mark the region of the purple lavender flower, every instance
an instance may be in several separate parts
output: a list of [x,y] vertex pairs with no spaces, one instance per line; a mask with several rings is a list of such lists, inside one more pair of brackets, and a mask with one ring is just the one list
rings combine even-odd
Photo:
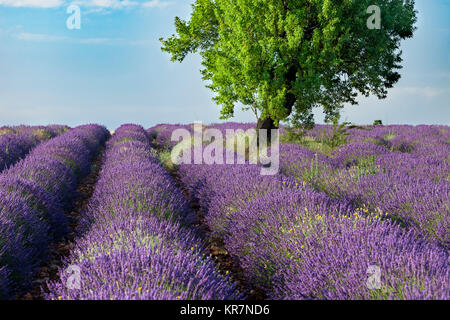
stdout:
[[[133,125],[126,125],[119,128],[108,143],[96,189],[80,222],[79,237],[75,246],[60,272],[61,280],[49,282],[50,293],[45,295],[47,299],[119,299],[236,299],[242,297],[228,278],[219,274],[213,261],[207,255],[205,246],[193,224],[196,218],[184,196],[168,173],[163,169],[150,146],[149,134],[144,131],[142,127]],[[68,276],[64,269],[73,264],[80,268],[80,289],[74,289],[67,286]]]
[[25,126],[9,127],[4,127],[0,128],[0,172],[4,169],[15,163],[25,156],[30,150],[41,142],[56,136],[69,129],[65,126],[52,125],[54,126],[42,127],[29,127]]
[[[67,222],[62,209],[70,206],[70,201],[73,197],[78,180],[88,172],[91,159],[108,137],[109,133],[105,128],[97,125],[88,125],[75,128],[39,145],[30,152],[28,156],[0,174],[0,270],[8,270],[8,287],[3,290],[9,294],[22,292],[30,286],[34,272],[46,257],[48,250],[48,245],[62,236],[68,231]],[[56,132],[65,129],[58,127],[51,129]]]

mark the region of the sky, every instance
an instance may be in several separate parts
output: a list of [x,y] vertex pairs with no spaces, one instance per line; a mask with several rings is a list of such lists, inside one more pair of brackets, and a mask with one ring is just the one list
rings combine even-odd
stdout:
[[[220,109],[211,99],[213,95],[204,85],[200,75],[201,61],[199,55],[191,55],[182,63],[172,63],[168,54],[161,51],[159,37],[166,37],[174,33],[174,17],[189,18],[191,10],[191,0],[83,0],[70,2],[63,0],[0,0],[0,125],[41,124],[59,123],[74,126],[86,123],[101,123],[112,130],[124,123],[137,123],[147,127],[160,123],[184,123],[199,121],[206,123],[219,122]],[[416,0],[418,15],[417,30],[413,39],[402,41],[403,61],[402,78],[390,92],[387,99],[379,100],[374,97],[360,98],[358,106],[345,106],[341,119],[359,124],[370,124],[378,118],[385,124],[450,124],[450,0]],[[67,29],[66,21],[72,15],[66,11],[71,3],[80,6],[81,22],[80,29]],[[255,117],[250,111],[242,112],[238,106],[232,121],[255,122]],[[316,113],[316,122],[321,123],[324,119],[319,108]]]

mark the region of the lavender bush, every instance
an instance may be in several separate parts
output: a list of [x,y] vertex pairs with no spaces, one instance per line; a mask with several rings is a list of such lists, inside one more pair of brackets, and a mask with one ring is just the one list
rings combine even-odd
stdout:
[[[392,220],[400,222],[403,226],[414,229],[428,238],[447,247],[450,245],[450,217],[449,213],[450,201],[449,159],[450,149],[448,128],[443,126],[387,126],[389,127],[378,126],[374,128],[350,129],[349,144],[334,150],[330,157],[320,154],[312,161],[311,150],[295,145],[281,145],[280,164],[282,172],[301,181],[308,181],[315,189],[326,192],[329,196],[353,202],[356,207],[364,206],[373,211],[385,212]],[[308,168],[308,161],[314,164]],[[299,159],[295,159],[296,154],[300,155]],[[310,135],[315,135],[314,131]]]
[[46,256],[49,244],[59,238],[67,232],[67,221],[63,213],[63,208],[70,206],[70,201],[74,196],[77,183],[81,177],[89,171],[90,161],[93,155],[97,153],[109,134],[105,128],[97,125],[88,125],[75,128],[57,137],[39,145],[24,159],[0,174],[0,282],[3,294],[0,298],[8,298],[6,292],[12,294],[21,292],[30,287],[33,273]]
[[68,130],[67,126],[51,125],[53,126],[41,127],[30,127],[26,126],[8,127],[4,127],[0,128],[0,171],[15,163],[26,155],[30,150],[41,142],[54,137]]
[[[80,224],[79,237],[69,257],[60,271],[61,281],[47,283],[50,291],[46,296],[47,299],[112,299],[116,300],[129,299],[234,299],[242,297],[228,278],[219,274],[214,263],[206,254],[205,246],[199,237],[193,224],[195,217],[183,195],[167,172],[162,168],[150,146],[149,136],[140,126],[124,125],[118,129],[108,143],[99,180],[92,198]],[[64,270],[70,265],[76,265],[80,268],[81,289],[71,289],[66,286],[69,275]]]
[[[171,149],[178,143],[170,141],[174,129],[185,128],[192,134],[194,125],[158,125],[145,131],[140,125],[124,124],[108,141],[95,191],[79,222],[75,244],[59,271],[60,280],[47,282],[49,291],[44,293],[46,299],[63,300],[100,300],[148,300],[245,299],[228,275],[221,275],[210,255],[198,223],[205,223],[210,237],[218,241],[243,270],[242,275],[249,288],[262,288],[270,299],[449,299],[450,197],[450,129],[446,126],[360,126],[342,127],[342,136],[335,140],[336,128],[322,124],[298,137],[294,135],[280,145],[280,174],[262,176],[259,165],[252,165],[241,155],[234,156],[245,160],[243,165],[203,164],[167,165]],[[0,298],[7,298],[29,286],[34,270],[46,256],[48,245],[67,233],[67,222],[63,212],[70,206],[77,183],[91,169],[89,161],[109,135],[104,128],[92,125],[77,128],[38,145],[26,157],[0,174]],[[221,123],[203,127],[219,129],[225,135],[226,129],[250,129],[255,124]],[[63,127],[38,127],[34,133],[43,141]],[[0,136],[18,136],[26,127],[0,128]],[[80,271],[80,288],[71,286],[74,275],[66,271],[74,267]],[[171,172],[175,172],[183,191],[160,162],[160,158]],[[193,204],[200,207],[201,220],[192,209]]]
[[[400,164],[382,165],[381,160],[391,155],[406,156],[408,160],[419,156],[414,154],[424,142],[418,139],[405,138],[414,148],[401,148],[400,144],[379,142],[392,140],[387,132],[377,143],[365,138],[338,149],[329,156],[294,145],[280,145],[282,172],[293,176],[294,180],[281,176],[261,177],[257,167],[249,165],[179,165],[178,174],[194,201],[198,202],[213,236],[222,238],[226,249],[238,259],[250,283],[265,289],[271,298],[280,299],[449,299],[448,264],[448,251],[445,247],[448,240],[448,182],[444,181],[446,165],[434,157],[423,161],[423,171],[429,176],[416,177],[421,174],[410,165],[399,169]],[[366,283],[368,268],[373,265],[379,266],[382,274],[380,289],[369,289]],[[428,239],[432,233],[438,241]],[[431,136],[440,134],[432,129]],[[429,164],[438,164],[429,170]],[[438,137],[436,141],[445,141]]]

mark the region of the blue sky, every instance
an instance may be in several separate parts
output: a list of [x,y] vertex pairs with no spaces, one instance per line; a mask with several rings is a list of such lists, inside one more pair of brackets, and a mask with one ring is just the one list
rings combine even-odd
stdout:
[[[88,0],[72,1],[81,7],[81,30],[70,30],[66,27],[68,0],[0,0],[0,125],[64,123],[72,126],[92,122],[104,124],[113,129],[125,122],[139,123],[147,127],[159,123],[190,122],[200,120],[206,123],[218,121],[219,109],[211,100],[212,94],[204,86],[199,71],[201,67],[199,56],[189,56],[184,63],[170,63],[168,55],[160,50],[159,38],[168,36],[174,32],[173,21],[175,16],[189,18],[191,0],[127,0]],[[450,0],[416,0],[416,7],[419,12],[418,29],[413,39],[403,41],[404,60],[401,80],[389,93],[389,97],[381,101],[375,98],[361,98],[358,106],[345,107],[343,114],[343,120],[364,124],[380,118],[387,124],[450,124],[450,18]],[[237,111],[234,121],[255,121],[251,113]],[[316,120],[322,122],[321,110],[317,110]]]

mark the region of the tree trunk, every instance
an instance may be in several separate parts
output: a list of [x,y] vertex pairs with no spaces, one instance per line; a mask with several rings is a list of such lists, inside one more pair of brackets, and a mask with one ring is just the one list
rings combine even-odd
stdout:
[[271,130],[274,129],[278,129],[277,125],[276,127],[273,120],[273,119],[269,117],[268,117],[263,120],[264,119],[259,119],[257,125],[256,130],[257,128],[257,141],[259,146],[260,131],[259,133],[260,128],[261,129],[266,129],[267,131],[266,130],[267,143],[270,143],[271,141]]
[[[267,140],[269,144],[271,140],[271,130],[274,129],[278,129],[278,126],[275,126],[274,120],[269,116],[268,118],[258,120],[256,128],[257,130],[262,129],[266,129],[267,131]],[[294,95],[290,93],[288,93],[287,95],[286,93],[285,103],[284,107],[285,107],[287,111],[287,115],[291,115],[293,107],[296,101],[296,99]],[[258,146],[259,144],[259,130],[258,132]]]

